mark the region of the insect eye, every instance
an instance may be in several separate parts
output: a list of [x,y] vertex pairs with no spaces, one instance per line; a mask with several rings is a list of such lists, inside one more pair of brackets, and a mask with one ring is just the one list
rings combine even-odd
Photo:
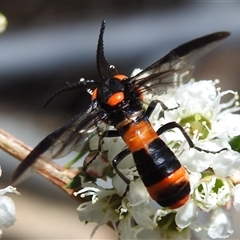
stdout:
[[122,92],[118,92],[114,94],[108,99],[107,104],[111,106],[114,106],[121,102],[124,98],[124,93]]
[[97,95],[97,89],[99,88],[95,88],[92,94],[92,100],[96,99]]

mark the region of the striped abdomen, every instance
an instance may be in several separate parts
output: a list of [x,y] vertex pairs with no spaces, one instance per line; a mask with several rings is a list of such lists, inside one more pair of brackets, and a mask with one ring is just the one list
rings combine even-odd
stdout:
[[189,198],[190,186],[188,178],[188,174],[184,167],[182,167],[180,163],[173,153],[159,137],[150,124],[147,119],[145,119],[138,122],[130,124],[122,136],[132,153],[140,176],[150,195],[157,203],[163,207],[177,208],[183,205]]

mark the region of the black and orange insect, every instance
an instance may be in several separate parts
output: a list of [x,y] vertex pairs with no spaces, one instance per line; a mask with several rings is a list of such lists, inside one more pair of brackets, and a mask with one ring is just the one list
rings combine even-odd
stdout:
[[125,142],[128,148],[119,153],[112,161],[112,167],[127,184],[129,189],[130,180],[119,170],[117,166],[128,154],[132,153],[139,174],[150,195],[157,203],[163,207],[177,208],[181,206],[189,199],[190,187],[188,177],[188,173],[167,145],[160,139],[159,135],[173,128],[177,128],[181,130],[191,148],[210,153],[217,153],[210,151],[201,149],[194,145],[190,138],[181,126],[175,122],[171,122],[164,125],[155,132],[148,119],[158,103],[164,108],[167,108],[162,101],[152,101],[146,111],[143,109],[142,93],[147,92],[162,91],[189,79],[193,69],[192,63],[204,55],[222,42],[225,38],[229,36],[229,32],[218,32],[193,40],[178,47],[162,58],[133,77],[128,77],[118,73],[115,67],[109,64],[104,56],[103,38],[105,27],[105,21],[103,21],[100,31],[97,50],[97,67],[101,80],[84,80],[69,84],[56,92],[48,99],[47,104],[57,95],[65,91],[77,88],[95,89],[92,93],[92,101],[89,107],[84,113],[80,113],[64,125],[49,135],[36,146],[33,150],[19,166],[13,174],[13,182],[17,182],[29,168],[33,166],[37,159],[40,155],[55,159],[60,158],[65,156],[74,150],[79,150],[84,143],[89,140],[92,133],[96,132],[101,122],[115,127],[116,130],[106,130],[101,136],[113,137],[121,136]]

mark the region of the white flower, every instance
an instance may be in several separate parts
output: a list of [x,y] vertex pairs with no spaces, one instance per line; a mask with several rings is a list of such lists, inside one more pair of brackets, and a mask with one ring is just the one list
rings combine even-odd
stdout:
[[80,221],[87,222],[93,222],[97,223],[96,227],[92,230],[91,239],[98,228],[103,225],[111,221],[113,228],[114,226],[116,230],[116,224],[118,221],[119,217],[115,210],[119,205],[120,200],[118,195],[116,194],[116,190],[112,189],[103,189],[103,188],[90,183],[86,183],[84,188],[77,192],[73,194],[82,196],[82,198],[89,197],[91,198],[91,201],[82,203],[78,208],[78,213]]
[[[128,192],[126,192],[127,184],[112,170],[106,174],[110,179],[108,189],[104,188],[97,182],[88,182],[83,184],[83,189],[78,192],[82,197],[91,197],[91,201],[81,204],[78,209],[81,221],[97,222],[97,226],[93,231],[92,236],[97,228],[110,221],[121,239],[157,239],[161,238],[170,239],[189,239],[190,228],[199,239],[225,238],[231,235],[233,231],[233,221],[229,213],[222,208],[229,208],[233,204],[236,210],[240,210],[240,188],[236,176],[240,168],[240,156],[239,152],[232,150],[229,144],[232,137],[240,135],[240,116],[234,114],[239,108],[236,101],[238,96],[234,91],[228,91],[220,92],[213,81],[203,81],[195,82],[191,81],[188,83],[180,86],[171,99],[167,99],[167,95],[164,96],[164,104],[169,107],[169,111],[162,111],[159,103],[149,119],[155,131],[166,123],[174,121],[180,124],[188,134],[196,147],[201,148],[208,151],[200,151],[194,148],[190,148],[180,129],[172,129],[162,134],[160,138],[170,147],[181,163],[189,172],[189,179],[191,187],[190,198],[187,203],[178,209],[173,210],[159,207],[150,197],[138,174],[131,153],[118,165],[118,169],[131,181]],[[120,136],[115,138],[103,138],[102,151],[106,154],[110,165],[113,158],[127,147]],[[162,100],[162,96],[148,94],[144,96],[144,102],[149,102],[154,99]],[[98,147],[98,135],[90,140],[90,149],[95,151]],[[198,219],[203,214],[209,216],[211,220],[203,223]],[[221,103],[222,97],[228,94],[234,96],[226,103]],[[215,151],[219,153],[210,153]]]
[[233,232],[233,221],[231,215],[227,212],[225,211],[221,208],[216,208],[218,209],[214,210],[212,215],[211,216],[209,224],[208,233],[209,236],[214,239],[219,238],[226,238],[230,236]]
[[239,153],[235,151],[232,150],[228,150],[228,151],[223,152],[215,156],[214,161],[211,165],[212,168],[216,175],[223,177],[231,176],[232,175],[237,172],[240,167],[240,160]]
[[[16,220],[15,215],[15,205],[11,198],[7,197],[9,196],[3,196],[7,193],[13,193],[18,194],[20,193],[16,191],[16,188],[11,187],[13,186],[9,186],[3,189],[0,189],[0,238],[2,234],[2,227],[7,228],[11,226],[15,223]],[[0,170],[0,177],[2,173],[1,167]]]
[[194,235],[199,239],[205,239],[203,240],[212,239],[217,239],[228,238],[233,232],[233,222],[232,218],[229,213],[222,209],[222,208],[218,208],[214,210],[210,216],[210,220],[209,221],[205,221],[205,223],[194,223],[189,227],[194,231]]
[[195,204],[194,200],[189,200],[184,206],[180,207],[176,215],[175,220],[178,227],[183,228],[181,229],[188,227],[191,223],[192,221],[196,220],[196,219],[198,215],[197,209],[197,205]]
[[232,188],[233,202],[233,204],[237,212],[238,211],[239,213],[240,209],[240,184],[237,184],[236,186]]
[[0,14],[0,33],[4,32],[6,28],[8,23],[7,24],[7,20],[5,16],[1,13]]
[[206,212],[208,212],[215,209],[219,206],[224,206],[230,201],[231,195],[231,186],[228,182],[228,181],[223,178],[218,178],[215,176],[210,176],[204,178],[200,180],[199,185],[199,186],[195,188],[194,194],[194,198],[199,208]]
[[[181,106],[175,111],[169,111],[165,113],[165,121],[176,121],[185,126],[192,139],[197,146],[207,150],[216,151],[225,148],[230,148],[228,142],[232,136],[240,134],[239,128],[237,122],[232,122],[229,118],[234,116],[233,112],[240,110],[240,109],[237,105],[227,109],[224,108],[234,105],[238,95],[232,91],[227,91],[220,93],[215,87],[215,83],[211,81],[200,81],[181,85],[174,96],[175,100]],[[211,167],[214,171],[221,176],[229,176],[240,167],[240,163],[239,154],[231,150],[223,152],[219,154],[210,154],[196,151],[195,148],[184,152],[179,158],[183,165],[191,172],[201,172]],[[232,94],[233,98],[228,103],[224,104],[220,103],[222,97],[227,94]],[[175,138],[179,140],[182,136],[182,142],[186,142],[180,131],[175,131],[176,135],[181,135]],[[185,150],[189,147],[185,144]],[[228,124],[230,120],[232,124]],[[191,161],[187,161],[190,157]],[[225,164],[224,168],[221,167]]]

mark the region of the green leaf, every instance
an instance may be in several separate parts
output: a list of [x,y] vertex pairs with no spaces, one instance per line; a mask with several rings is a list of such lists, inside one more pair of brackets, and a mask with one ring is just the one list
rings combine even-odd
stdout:
[[240,152],[240,135],[234,137],[229,141],[230,147],[231,145],[232,150],[239,152]]
[[69,189],[76,189],[81,187],[82,185],[81,180],[79,172],[71,181],[71,182],[66,185],[66,188]]

